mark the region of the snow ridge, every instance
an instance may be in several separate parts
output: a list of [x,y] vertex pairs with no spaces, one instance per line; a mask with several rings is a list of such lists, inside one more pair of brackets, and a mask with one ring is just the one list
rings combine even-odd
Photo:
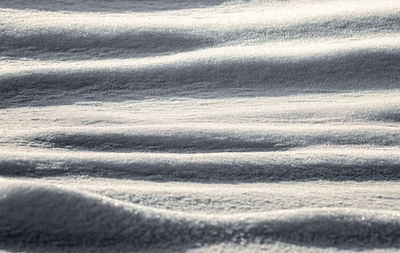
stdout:
[[235,242],[264,241],[270,239],[299,244],[305,243],[310,245],[327,246],[339,244],[343,247],[398,247],[400,219],[399,214],[386,211],[370,211],[341,208],[331,209],[304,209],[252,214],[215,216],[210,220],[201,215],[190,215],[158,210],[121,202],[94,195],[46,186],[10,184],[12,185],[2,186],[0,202],[0,237],[3,245],[9,243],[22,246],[39,246],[45,244],[61,247],[117,246],[127,246],[138,249],[197,243],[206,244],[229,241]]

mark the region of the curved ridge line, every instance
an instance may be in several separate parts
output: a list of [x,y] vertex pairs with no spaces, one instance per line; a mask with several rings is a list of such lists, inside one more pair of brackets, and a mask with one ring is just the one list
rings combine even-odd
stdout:
[[[55,192],[42,187],[27,192],[22,189],[12,191],[0,201],[0,215],[9,214],[5,219],[0,219],[0,237],[5,243],[23,241],[25,245],[56,241],[60,245],[95,245],[99,246],[124,244],[140,248],[153,247],[159,245],[191,245],[198,241],[205,243],[212,243],[228,241],[240,242],[256,240],[275,239],[288,242],[314,244],[318,246],[325,246],[332,245],[337,246],[366,247],[399,246],[398,238],[400,223],[400,213],[363,211],[358,210],[334,209],[315,210],[292,210],[284,212],[267,213],[269,217],[239,216],[232,220],[232,216],[208,218],[206,221],[186,215],[134,206],[115,201],[109,203],[89,195],[83,195],[76,192],[67,191]],[[28,210],[17,212],[13,209],[22,207],[27,204],[34,205]],[[55,212],[62,216],[54,217]],[[64,217],[65,211],[70,217]],[[271,213],[276,216],[271,218]]]
[[210,48],[164,56],[128,59],[105,59],[99,60],[65,61],[61,62],[53,61],[10,61],[0,66],[0,75],[6,76],[20,75],[47,72],[59,72],[66,71],[85,72],[105,69],[109,70],[140,70],[151,69],[169,66],[180,67],[201,63],[216,63],[226,61],[270,60],[275,61],[283,61],[315,58],[338,54],[345,54],[362,50],[389,51],[400,50],[400,34],[390,35],[384,34],[380,36],[366,37],[357,37],[339,40],[335,39],[329,39],[289,41],[245,46],[233,46]]
[[[267,8],[261,8],[263,5],[245,5],[223,6],[193,10],[179,10],[148,14],[144,13],[124,14],[118,13],[107,14],[85,13],[61,13],[41,11],[18,11],[11,9],[1,9],[3,19],[5,24],[9,25],[13,23],[16,26],[26,26],[27,22],[31,25],[44,28],[49,26],[48,23],[53,24],[60,24],[61,21],[69,25],[87,25],[101,27],[103,23],[113,24],[114,27],[120,26],[143,27],[166,28],[182,27],[193,28],[206,27],[209,29],[231,29],[234,27],[242,26],[244,23],[252,25],[258,25],[267,23],[272,24],[279,24],[305,22],[317,20],[325,20],[341,16],[364,16],[374,14],[381,14],[394,13],[400,9],[400,2],[393,0],[382,0],[378,2],[371,0],[363,1],[362,5],[355,1],[345,1],[341,0],[331,2],[319,3],[268,5],[264,5]],[[42,15],[46,15],[47,24],[44,24],[41,19]],[[16,13],[21,14],[21,20],[16,19]],[[238,6],[240,6],[240,12],[238,12]],[[247,19],[242,19],[244,15]],[[101,18],[102,22],[97,21]]]

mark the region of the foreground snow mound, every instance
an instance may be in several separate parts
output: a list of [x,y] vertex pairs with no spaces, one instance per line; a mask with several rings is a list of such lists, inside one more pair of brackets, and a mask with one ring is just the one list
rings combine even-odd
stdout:
[[109,199],[94,195],[46,186],[11,184],[4,183],[0,191],[0,240],[3,247],[63,247],[67,246],[88,247],[114,245],[127,246],[139,249],[154,247],[183,246],[187,247],[222,242],[246,243],[251,242],[262,243],[270,239],[292,243],[319,246],[352,247],[400,247],[400,214],[392,212],[382,212],[351,209],[299,209],[266,213],[225,215],[209,217],[198,214],[188,214],[159,210]]

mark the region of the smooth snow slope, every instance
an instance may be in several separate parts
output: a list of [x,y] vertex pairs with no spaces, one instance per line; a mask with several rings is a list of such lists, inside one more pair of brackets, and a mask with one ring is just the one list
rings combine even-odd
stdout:
[[[61,189],[22,184],[10,184],[6,183],[1,200],[1,220],[0,225],[2,229],[1,238],[10,244],[15,243],[29,244],[33,243],[63,246],[119,246],[123,244],[139,249],[151,246],[161,247],[176,245],[190,246],[196,243],[206,244],[229,241],[239,242],[262,241],[269,239],[277,239],[281,241],[293,243],[303,243],[319,246],[366,247],[385,246],[398,247],[399,237],[400,216],[397,212],[357,210],[346,208],[334,208],[306,209],[234,215],[223,215],[211,217],[199,214],[195,215],[156,210],[88,194],[66,191]],[[18,214],[14,214],[16,209],[20,210]],[[5,227],[9,232],[4,233]]]
[[400,249],[400,207],[398,200],[400,173],[400,2],[393,0],[249,0],[218,1],[200,0],[83,0],[13,0],[2,0],[0,4],[0,251],[11,252],[285,252],[352,252],[357,251],[394,252]]

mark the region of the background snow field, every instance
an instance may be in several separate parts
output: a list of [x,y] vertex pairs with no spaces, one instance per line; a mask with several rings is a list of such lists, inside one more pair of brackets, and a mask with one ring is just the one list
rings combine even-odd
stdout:
[[189,252],[395,252],[400,250],[400,68],[400,1],[392,0],[217,0],[82,0],[1,0],[0,5],[0,252],[49,252]]

